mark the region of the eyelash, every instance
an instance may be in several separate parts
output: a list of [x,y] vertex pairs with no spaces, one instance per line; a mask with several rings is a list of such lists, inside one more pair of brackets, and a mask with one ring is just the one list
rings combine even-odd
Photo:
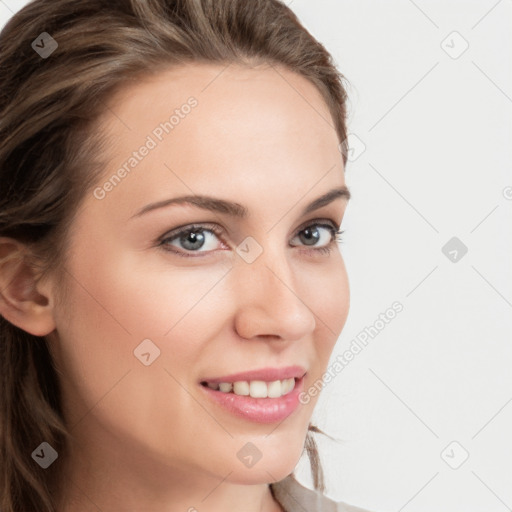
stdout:
[[[176,231],[172,231],[165,234],[157,241],[157,245],[167,252],[174,253],[181,257],[201,257],[215,251],[205,251],[201,252],[187,250],[188,254],[182,251],[170,249],[167,243],[179,238],[183,235],[198,231],[208,231],[214,233],[218,238],[222,238],[222,231],[217,225],[205,223],[207,224],[194,224],[180,228]],[[336,224],[332,221],[326,224],[319,221],[315,221],[298,230],[294,237],[309,228],[314,227],[323,227],[330,231],[332,238],[331,242],[327,245],[316,248],[302,250],[308,254],[330,254],[335,244],[343,241],[341,235],[346,231],[337,229]],[[189,253],[198,252],[198,255],[193,255]]]

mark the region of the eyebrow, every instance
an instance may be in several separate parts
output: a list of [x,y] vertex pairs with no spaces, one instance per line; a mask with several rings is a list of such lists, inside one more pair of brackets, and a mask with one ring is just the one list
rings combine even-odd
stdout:
[[[141,216],[151,211],[169,206],[173,204],[189,204],[202,209],[229,215],[243,219],[247,218],[249,213],[248,209],[241,204],[209,196],[201,195],[188,195],[164,200],[147,205],[133,215],[132,218]],[[343,198],[347,201],[351,199],[351,194],[347,186],[343,186],[331,190],[309,203],[302,211],[302,216],[329,204],[339,198]]]

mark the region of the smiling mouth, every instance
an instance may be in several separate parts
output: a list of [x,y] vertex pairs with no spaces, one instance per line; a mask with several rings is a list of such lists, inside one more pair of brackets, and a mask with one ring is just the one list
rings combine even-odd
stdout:
[[289,394],[295,387],[297,379],[292,377],[287,379],[279,380],[269,382],[258,380],[212,383],[205,381],[201,382],[202,386],[207,387],[213,390],[228,394],[230,393],[240,396],[249,396],[253,398],[277,398]]

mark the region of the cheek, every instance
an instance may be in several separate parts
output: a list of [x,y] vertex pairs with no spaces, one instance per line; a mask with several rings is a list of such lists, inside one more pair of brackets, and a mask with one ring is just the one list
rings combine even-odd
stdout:
[[79,309],[86,311],[96,321],[87,321],[88,328],[95,330],[105,330],[131,337],[134,341],[143,339],[152,335],[160,338],[169,335],[176,326],[199,305],[202,300],[222,279],[229,269],[225,262],[218,265],[190,266],[174,263],[178,257],[168,258],[164,255],[132,252],[127,250],[115,255],[105,250],[101,254],[89,257],[78,249],[76,250],[85,256],[72,262],[71,271],[74,277],[71,283],[75,300],[71,313]]
[[307,294],[308,304],[312,311],[315,315],[317,323],[317,328],[330,333],[329,340],[334,345],[344,326],[347,318],[350,305],[350,296],[349,283],[347,274],[343,259],[339,253],[335,253],[331,258],[331,263],[323,266],[317,271],[315,278],[311,277],[306,277],[308,289]]
[[[77,248],[75,253],[82,256],[69,261],[68,267],[70,274],[68,299],[61,309],[56,310],[56,320],[59,339],[60,364],[65,385],[79,397],[75,402],[73,415],[80,417],[93,407],[120,379],[129,374],[118,387],[126,392],[124,396],[119,395],[114,410],[130,399],[135,404],[143,403],[145,395],[151,395],[151,389],[173,388],[176,384],[165,370],[178,377],[181,382],[198,361],[202,346],[212,335],[215,325],[219,323],[221,304],[211,299],[215,294],[215,288],[229,269],[224,265],[191,268],[173,267],[163,258],[143,263],[144,256],[129,254],[115,256],[106,251],[95,255],[87,254],[85,248]],[[137,356],[151,360],[150,366],[145,366]],[[139,346],[149,348],[150,357],[141,355],[148,353],[148,349],[138,350]],[[140,344],[149,339],[151,343]]]
[[[323,311],[325,311],[325,318],[323,318],[329,329],[338,337],[342,330],[347,319],[350,306],[350,294],[349,283],[346,268],[343,259],[339,253],[333,262],[332,269],[326,269],[327,274],[324,280],[323,291]],[[319,296],[317,300],[321,300]]]
[[312,277],[308,278],[308,289],[306,293],[307,303],[316,319],[316,329],[314,337],[314,358],[315,364],[310,376],[311,381],[321,377],[327,366],[330,356],[347,320],[350,306],[350,293],[348,277],[343,260],[339,254],[332,258],[332,265],[326,265],[318,271],[316,278],[316,287],[312,281]]

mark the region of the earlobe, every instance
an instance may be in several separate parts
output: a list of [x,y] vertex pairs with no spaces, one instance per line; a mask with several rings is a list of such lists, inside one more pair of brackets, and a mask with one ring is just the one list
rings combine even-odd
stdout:
[[49,292],[44,284],[37,280],[35,269],[30,266],[27,256],[27,248],[20,242],[10,238],[0,237],[0,314],[9,322],[23,330],[36,336],[45,336],[55,329],[53,314],[53,303]]

